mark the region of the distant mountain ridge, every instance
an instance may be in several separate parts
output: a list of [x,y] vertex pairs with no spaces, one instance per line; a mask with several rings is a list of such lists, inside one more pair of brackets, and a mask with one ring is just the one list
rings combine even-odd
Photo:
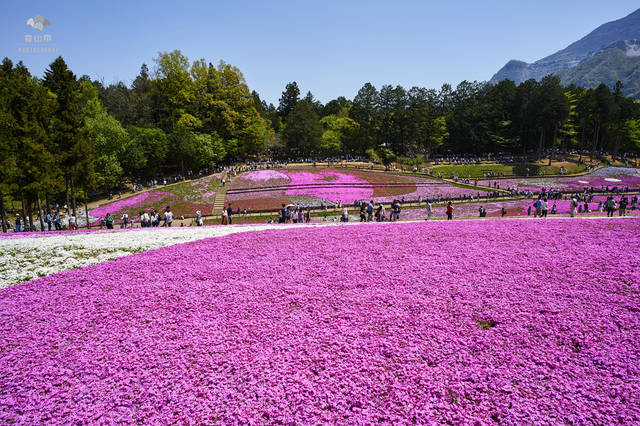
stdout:
[[[522,61],[514,60],[510,61],[492,77],[491,83],[496,83],[505,79],[510,79],[518,84],[531,78],[539,80],[548,74],[559,74],[564,81],[578,82],[587,81],[592,83],[586,87],[592,87],[600,75],[604,78],[616,74],[629,90],[624,90],[628,94],[632,94],[631,86],[640,85],[636,64],[640,61],[640,8],[626,17],[602,25],[581,39],[573,43],[566,48],[530,64]],[[615,58],[615,64],[625,66],[620,70],[608,70],[605,59]],[[615,50],[631,60],[624,60],[616,53],[610,53]],[[596,66],[597,70],[589,69],[589,65]],[[582,80],[580,76],[588,76],[587,80]],[[596,60],[599,55],[604,56]]]

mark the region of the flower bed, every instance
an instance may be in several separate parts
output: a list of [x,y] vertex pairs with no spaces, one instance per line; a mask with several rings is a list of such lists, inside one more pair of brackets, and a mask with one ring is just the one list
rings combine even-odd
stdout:
[[122,200],[111,202],[90,210],[90,215],[95,222],[109,213],[118,219],[126,212],[130,218],[137,219],[141,211],[163,210],[168,204],[176,217],[182,216],[189,217],[194,216],[197,209],[207,213],[212,209],[217,189],[220,184],[220,175],[211,175],[192,181],[183,182],[166,187],[172,191],[170,192],[158,189],[147,191]]
[[4,423],[196,423],[373,424],[380,423],[527,424],[574,423],[611,424],[640,422],[640,337],[640,302],[637,295],[640,290],[640,220],[555,220],[541,221],[476,221],[347,226],[247,233],[172,246],[73,271],[65,272],[0,290],[0,421]]
[[[132,228],[108,230],[89,230],[38,232],[0,233],[0,289],[15,284],[61,271],[91,265],[131,254],[169,245],[238,232],[261,229],[271,229],[275,226],[264,225],[255,227],[223,226],[155,228]],[[238,222],[234,216],[234,223]],[[219,219],[213,223],[218,224]]]
[[[420,199],[424,200],[429,199],[433,200],[439,197],[443,199],[456,198],[462,197],[463,195],[477,197],[480,195],[486,195],[486,191],[482,189],[471,189],[447,184],[436,180],[417,177],[412,177],[415,189],[414,191],[403,195],[406,200],[414,201]],[[373,197],[375,202],[392,202],[393,200],[402,198],[402,196]]]
[[[352,204],[357,201],[373,199],[377,202],[389,202],[403,197],[407,200],[415,200],[419,198],[456,197],[473,194],[475,196],[482,191],[462,188],[431,179],[412,176],[405,176],[357,170],[311,169],[303,171],[295,170],[264,170],[251,172],[240,175],[232,183],[227,199],[241,208],[253,206],[262,206],[266,210],[278,209],[282,202],[299,203],[304,206],[318,206],[322,203],[330,205],[340,202],[344,204]],[[269,198],[278,198],[272,202],[265,202]]]
[[[490,201],[492,200],[478,202],[456,203],[453,205],[454,209],[454,218],[464,218],[479,217],[478,209],[482,206],[487,212],[487,216],[499,216],[503,207],[507,210],[509,216],[518,216],[526,214],[526,207],[534,202],[528,199],[526,200],[500,201]],[[421,220],[427,218],[427,212],[426,208],[412,208],[402,210],[400,217],[403,220]],[[446,218],[446,206],[442,205],[438,205],[432,207],[432,219]]]
[[256,171],[246,172],[234,178],[231,184],[231,189],[249,189],[262,188],[272,186],[280,186],[287,185],[291,179],[286,174],[281,171],[273,170],[258,170]]
[[478,180],[478,185],[493,187],[494,183],[498,183],[501,189],[505,189],[516,186],[520,189],[538,192],[541,188],[551,188],[569,191],[580,191],[592,187],[599,191],[602,187],[609,188],[627,186],[632,189],[640,189],[640,171],[637,169],[628,169],[624,168],[608,167],[596,171],[588,175],[569,177],[538,177],[507,179]]

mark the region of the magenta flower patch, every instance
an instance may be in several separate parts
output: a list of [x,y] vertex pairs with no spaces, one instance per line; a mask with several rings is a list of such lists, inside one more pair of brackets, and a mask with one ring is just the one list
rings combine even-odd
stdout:
[[93,209],[90,212],[91,216],[95,218],[100,218],[106,216],[107,213],[116,214],[125,209],[130,208],[139,209],[145,207],[149,204],[174,196],[172,193],[160,191],[150,191],[141,193],[125,199],[109,203]]
[[372,196],[373,190],[368,181],[351,174],[342,173],[327,169],[317,173],[299,171],[287,171],[287,174],[291,180],[289,184],[290,188],[285,191],[285,196],[308,196],[327,200],[335,203],[339,201],[345,204],[351,204],[358,200],[368,199]]
[[615,424],[640,423],[640,251],[640,219],[614,220],[551,219],[544,221],[525,220],[437,222],[288,229],[240,234],[177,245],[46,277],[0,290],[0,422],[72,424],[76,423],[365,424],[447,423],[460,424]]

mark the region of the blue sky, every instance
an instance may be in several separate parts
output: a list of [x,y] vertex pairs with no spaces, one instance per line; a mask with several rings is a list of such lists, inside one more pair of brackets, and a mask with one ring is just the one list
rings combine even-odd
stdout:
[[[510,59],[533,61],[566,47],[603,23],[624,17],[639,7],[637,0],[582,1],[564,0],[526,2],[518,0],[450,1],[303,1],[137,1],[8,1],[4,0],[0,17],[0,56],[23,61],[35,75],[41,76],[57,53],[19,53],[19,47],[34,46],[24,42],[24,35],[51,34],[51,41],[45,45],[56,48],[78,76],[85,74],[108,83],[121,80],[129,85],[145,62],[153,69],[153,59],[158,52],[179,49],[191,60],[203,58],[215,64],[221,59],[240,68],[252,90],[257,90],[263,98],[276,104],[286,83],[295,79],[303,92],[309,90],[324,103],[341,95],[352,98],[364,83],[438,88],[445,82],[455,85],[463,80],[487,80]],[[26,25],[27,19],[38,13],[52,23],[41,32]]]

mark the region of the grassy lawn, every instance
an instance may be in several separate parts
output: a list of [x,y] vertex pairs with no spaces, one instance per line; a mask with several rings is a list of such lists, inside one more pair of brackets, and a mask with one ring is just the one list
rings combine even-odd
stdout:
[[433,172],[436,177],[438,172],[446,178],[451,178],[452,173],[456,173],[460,178],[472,178],[483,179],[485,173],[493,172],[497,178],[502,172],[505,177],[514,176],[527,176],[527,168],[529,168],[529,176],[538,176],[542,171],[546,175],[560,174],[560,166],[564,167],[570,175],[586,171],[586,166],[567,162],[565,163],[555,163],[551,166],[539,163],[530,163],[509,165],[501,164],[461,165],[451,165],[437,166],[433,167]]

